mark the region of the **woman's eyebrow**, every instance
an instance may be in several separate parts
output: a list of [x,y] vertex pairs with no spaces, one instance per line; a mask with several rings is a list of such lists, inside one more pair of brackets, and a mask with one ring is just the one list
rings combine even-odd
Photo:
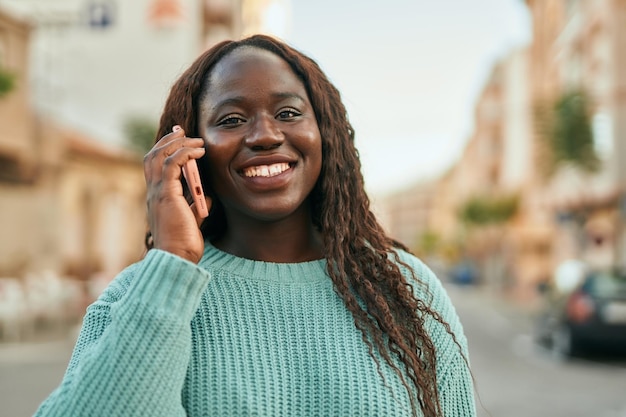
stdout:
[[279,93],[275,93],[271,95],[274,97],[280,99],[295,99],[300,101],[304,103],[306,101],[303,97],[296,93],[286,92],[283,92]]
[[232,105],[238,105],[245,101],[245,98],[242,96],[235,96],[233,97],[229,97],[217,102],[212,106],[211,107],[211,111],[215,111],[215,110],[225,106]]
[[[236,106],[240,105],[246,101],[246,98],[243,96],[235,96],[231,97],[228,97],[219,101],[212,106],[211,107],[211,111],[214,111],[220,108],[230,105]],[[300,95],[296,93],[290,92],[277,92],[271,94],[272,98],[276,100],[294,99],[299,101],[306,104],[306,100]]]

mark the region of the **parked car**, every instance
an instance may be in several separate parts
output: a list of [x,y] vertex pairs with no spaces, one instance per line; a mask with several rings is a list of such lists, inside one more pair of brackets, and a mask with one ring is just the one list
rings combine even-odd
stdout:
[[559,287],[558,281],[551,285],[547,285],[542,291],[543,301],[536,318],[535,335],[537,340],[544,344],[560,357],[577,356],[587,352],[591,349],[604,348],[616,349],[626,353],[626,274],[622,272],[610,271],[585,270],[578,280],[569,277],[564,281],[567,285]]
[[450,281],[456,284],[463,285],[468,285],[477,284],[478,278],[478,269],[474,261],[466,258],[462,260],[453,266],[452,267],[449,272],[449,277]]

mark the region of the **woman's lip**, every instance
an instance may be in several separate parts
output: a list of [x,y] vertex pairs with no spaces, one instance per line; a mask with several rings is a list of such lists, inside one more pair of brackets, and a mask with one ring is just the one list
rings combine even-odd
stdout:
[[270,177],[278,175],[288,170],[294,166],[286,162],[277,163],[268,165],[259,165],[245,168],[240,172],[246,177]]
[[240,178],[250,187],[258,191],[267,191],[283,187],[289,182],[294,172],[294,166],[290,165],[288,169],[276,175],[270,176],[249,176],[244,175],[243,171],[239,172]]
[[266,156],[258,156],[251,158],[247,160],[243,163],[238,166],[237,171],[242,172],[246,169],[251,167],[268,166],[281,163],[288,163],[291,167],[295,164],[297,160],[293,158],[286,155],[270,155]]

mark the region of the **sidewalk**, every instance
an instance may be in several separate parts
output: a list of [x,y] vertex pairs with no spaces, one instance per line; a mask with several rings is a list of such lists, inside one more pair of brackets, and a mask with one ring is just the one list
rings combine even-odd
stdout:
[[483,310],[486,306],[490,312],[490,316],[485,318],[491,321],[498,327],[508,326],[526,334],[532,334],[533,319],[537,306],[530,303],[526,304],[514,298],[487,288],[471,285],[467,286],[450,283],[443,283],[448,292],[454,304],[463,304],[466,310],[469,308],[473,310]]
[[76,332],[73,327],[70,331],[54,334],[49,332],[44,334],[38,333],[25,340],[13,342],[0,342],[0,415],[9,417],[25,417],[33,415],[41,403],[60,383],[67,368],[75,340]]
[[50,332],[42,332],[35,335],[27,340],[6,342],[0,341],[0,365],[35,363],[68,362],[70,355],[78,335],[79,327],[75,326],[64,331]]

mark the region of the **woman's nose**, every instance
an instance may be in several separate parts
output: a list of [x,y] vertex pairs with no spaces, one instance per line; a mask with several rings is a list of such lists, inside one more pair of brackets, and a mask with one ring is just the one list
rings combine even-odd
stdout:
[[260,116],[252,123],[251,128],[245,138],[245,144],[255,150],[262,150],[275,148],[281,145],[284,140],[284,135],[278,127],[277,122],[272,116]]

